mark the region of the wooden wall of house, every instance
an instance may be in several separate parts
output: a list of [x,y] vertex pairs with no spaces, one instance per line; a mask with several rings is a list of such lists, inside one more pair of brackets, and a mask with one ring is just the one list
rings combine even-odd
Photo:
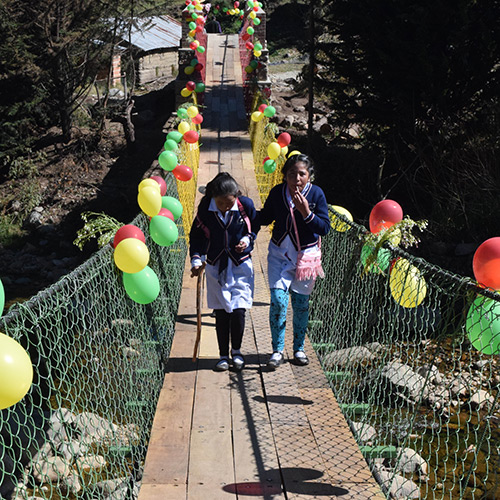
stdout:
[[178,71],[178,58],[177,49],[173,49],[165,52],[148,54],[141,57],[139,61],[139,83],[145,83],[150,82],[160,77],[164,77],[168,78],[168,81],[173,80],[176,78]]

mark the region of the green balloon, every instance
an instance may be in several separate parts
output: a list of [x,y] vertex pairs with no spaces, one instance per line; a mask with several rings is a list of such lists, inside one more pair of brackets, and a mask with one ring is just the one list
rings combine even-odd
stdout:
[[[379,273],[385,271],[389,267],[391,259],[391,254],[389,250],[382,248],[378,252],[376,260],[369,266],[368,271],[374,273]],[[360,257],[363,267],[366,267],[368,259],[374,250],[375,249],[366,243],[362,248]]]
[[162,208],[168,209],[172,214],[175,221],[181,216],[183,211],[183,207],[179,200],[173,197],[169,196],[162,196]]
[[478,295],[470,307],[466,319],[466,330],[470,341],[477,350],[488,355],[495,355],[500,353],[500,303],[493,299]]
[[182,119],[186,119],[190,117],[189,116],[187,112],[186,108],[179,108],[177,111],[177,116]]
[[167,152],[168,151],[176,152],[178,148],[178,144],[175,140],[166,138],[167,139],[164,144],[164,148]]
[[5,303],[5,294],[3,285],[0,279],[0,317],[3,313],[3,311]]
[[261,43],[260,44],[259,42],[254,44],[254,50],[258,51],[262,51],[263,47]]
[[183,138],[183,134],[175,130],[170,132],[167,135],[167,140],[173,140],[177,143],[181,143],[180,142]]
[[273,173],[276,169],[276,162],[273,160],[269,159],[264,162],[263,168],[266,173]]
[[197,93],[204,92],[205,90],[205,84],[204,84],[200,82],[195,84],[195,92]]
[[255,60],[250,61],[249,66],[250,66],[254,69],[258,69],[257,68],[259,64],[259,62],[258,61],[254,59]]
[[205,51],[205,47],[204,47],[200,45],[196,48],[197,52],[202,53],[206,52]]
[[195,65],[199,63],[198,59],[194,58],[193,58],[190,63],[191,66],[197,66]]
[[192,21],[188,24],[188,25],[190,29],[190,30],[194,30],[196,27],[196,23]]
[[123,273],[123,283],[127,294],[131,299],[140,304],[148,304],[154,301],[158,297],[160,290],[159,280],[155,272],[148,266],[136,273]]
[[161,168],[167,171],[171,171],[175,169],[178,163],[177,157],[175,153],[171,151],[164,151],[159,155],[158,162]]
[[174,221],[167,217],[157,215],[151,218],[149,225],[149,229],[150,235],[154,242],[161,246],[170,246],[177,240],[178,236],[178,229]]
[[260,25],[261,21],[257,16],[254,20],[253,18],[253,24],[256,25]]
[[274,116],[276,112],[276,109],[272,106],[267,106],[264,111],[264,116],[269,117],[269,118]]
[[253,35],[254,34],[254,30],[253,28],[249,26],[250,27],[247,27],[246,31],[249,35]]

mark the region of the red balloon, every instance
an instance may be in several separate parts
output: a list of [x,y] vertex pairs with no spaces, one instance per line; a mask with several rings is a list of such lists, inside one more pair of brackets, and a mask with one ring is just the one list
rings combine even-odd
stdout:
[[261,104],[258,108],[258,111],[263,112],[264,112],[265,108],[269,105],[265,104]]
[[174,217],[171,211],[166,208],[161,208],[157,215],[162,216],[164,216],[169,218],[173,221],[174,221]]
[[369,219],[370,231],[375,234],[379,232],[383,229],[387,229],[396,223],[400,222],[403,217],[403,211],[400,205],[396,202],[392,200],[382,200],[374,206],[370,214]]
[[196,50],[197,46],[198,48],[199,43],[196,43],[196,41],[194,41],[189,44],[191,45],[189,45],[192,50]]
[[262,163],[264,164],[266,161],[270,159],[270,157],[268,156],[266,156],[263,161]]
[[188,81],[186,84],[186,88],[191,91],[194,91],[196,87],[196,86],[195,82],[191,81]]
[[278,143],[282,148],[287,146],[289,145],[291,141],[291,137],[289,133],[285,132],[284,132],[278,136],[277,141]]
[[195,32],[199,33],[203,31],[204,29],[204,27],[203,26],[199,24],[197,27],[196,25]]
[[114,249],[122,240],[129,238],[135,238],[140,240],[145,244],[145,237],[143,232],[137,226],[130,224],[123,226],[119,228],[114,237],[113,241],[113,245]]
[[160,192],[161,196],[164,196],[165,195],[167,190],[167,186],[165,181],[162,177],[158,176],[151,176],[151,179],[155,180],[160,186]]
[[480,245],[476,251],[473,258],[473,269],[474,275],[478,283],[482,285],[496,290],[500,290],[500,237],[494,237],[487,240]]
[[195,20],[196,24],[201,25],[203,25],[205,22],[204,18],[201,16],[200,16]]
[[254,44],[249,41],[247,41],[245,47],[249,50],[253,50],[254,48]]
[[242,36],[242,39],[245,41],[249,40],[250,36],[248,33],[244,33]]
[[191,143],[195,143],[198,141],[199,137],[199,133],[193,130],[188,130],[190,131],[185,132],[183,136],[183,138],[186,142]]
[[195,71],[202,71],[203,67],[204,67],[202,63],[197,63],[194,67]]
[[179,164],[172,172],[173,174],[178,180],[183,181],[188,181],[192,178],[193,174],[192,170],[187,166],[185,165]]
[[201,124],[203,121],[203,116],[200,114],[199,114],[192,118],[192,122],[196,124]]

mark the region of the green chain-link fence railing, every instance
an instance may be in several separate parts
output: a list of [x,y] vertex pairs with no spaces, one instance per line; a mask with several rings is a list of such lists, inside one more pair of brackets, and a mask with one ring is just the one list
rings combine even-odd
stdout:
[[[160,247],[150,240],[147,228],[147,217],[141,214],[132,222],[143,230],[150,253],[149,265],[160,278],[161,291],[157,299],[149,305],[139,305],[126,296],[120,272],[113,263],[113,250],[110,245],[102,249],[84,264],[52,286],[26,302],[15,306],[0,320],[0,330],[19,342],[29,353],[33,364],[34,378],[32,386],[25,398],[13,407],[0,411],[0,498],[42,498],[47,499],[70,498],[133,498],[142,474],[142,469],[158,395],[163,381],[164,361],[169,354],[182,284],[182,278],[187,250],[182,221],[178,220],[179,238],[171,247]],[[176,192],[175,179],[167,178],[168,192]]]
[[367,260],[366,229],[351,222],[346,232],[331,231],[323,240],[323,261],[326,278],[317,282],[311,301],[309,335],[334,393],[375,476],[390,498],[463,499],[500,499],[500,369],[498,364],[500,348],[500,303],[498,294],[479,290],[471,280],[449,273],[398,249],[383,248],[374,262]]

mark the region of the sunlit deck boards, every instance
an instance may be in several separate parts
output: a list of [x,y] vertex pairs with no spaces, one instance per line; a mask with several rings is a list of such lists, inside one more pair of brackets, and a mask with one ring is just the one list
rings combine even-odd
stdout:
[[[213,500],[242,497],[283,499],[322,498],[363,499],[385,499],[372,477],[328,384],[311,346],[307,343],[306,350],[311,362],[308,367],[295,367],[287,362],[273,373],[266,369],[271,337],[268,322],[269,293],[266,282],[266,252],[269,235],[265,229],[259,235],[253,258],[256,280],[254,306],[248,315],[242,350],[248,364],[241,373],[216,373],[211,370],[218,356],[214,322],[209,310],[204,309],[202,338],[197,361],[193,364],[192,359],[196,330],[196,280],[189,277],[189,262],[186,267],[175,335],[155,418],[140,493],[139,500]],[[219,170],[230,172],[256,204],[260,205],[246,124],[238,63],[239,54],[237,36],[209,35],[207,69],[207,86],[198,184],[206,184]],[[291,334],[287,334],[287,344],[291,345]]]

